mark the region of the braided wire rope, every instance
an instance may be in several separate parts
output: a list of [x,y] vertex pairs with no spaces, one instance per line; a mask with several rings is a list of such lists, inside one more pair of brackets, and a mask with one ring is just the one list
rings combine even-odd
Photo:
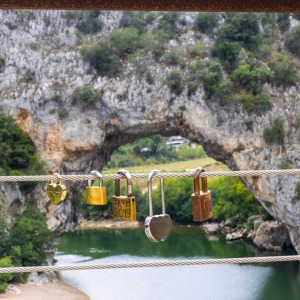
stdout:
[[[215,177],[224,176],[228,177],[239,176],[252,176],[257,177],[263,175],[300,175],[300,169],[286,169],[282,170],[257,170],[235,171],[224,171],[204,172],[200,174],[200,177]],[[46,181],[57,180],[57,176],[53,175],[37,175],[35,176],[0,176],[0,182],[6,182],[29,181]],[[152,177],[160,178],[185,178],[194,176],[194,170],[193,172],[173,173],[160,173]],[[96,180],[99,178],[97,176],[90,174],[84,175],[61,175],[62,180],[72,181],[81,180]],[[107,175],[102,175],[104,180],[125,179],[125,176],[118,174],[105,174]],[[149,174],[145,173],[143,174],[131,174],[132,179],[140,179],[144,178],[147,179]]]
[[[50,266],[17,267],[0,268],[0,273],[8,273],[39,272],[56,271],[79,270],[105,269],[128,268],[160,267],[183,266],[214,264],[235,264],[258,263],[276,262],[299,261],[300,259],[300,255],[295,255],[291,256],[281,256],[259,257],[234,258],[216,259],[186,260],[138,263],[91,265],[72,265]],[[300,175],[300,169],[286,169],[284,170],[259,170],[237,171],[204,172],[199,175],[202,177],[210,177],[226,176],[230,177],[235,176],[250,176],[273,175]],[[0,176],[0,182],[33,181],[46,181],[57,180],[57,176],[53,175],[40,175],[36,176]],[[165,178],[180,178],[193,177],[195,172],[185,172],[183,173],[160,173],[152,177]],[[61,175],[62,180],[68,180],[72,181],[79,180],[95,180],[99,177],[89,174],[87,175]],[[112,180],[126,178],[122,175],[116,174],[112,174],[108,175],[103,175],[103,179],[108,179]],[[148,174],[131,174],[131,177],[135,179],[144,178],[148,178]]]
[[153,262],[135,263],[113,264],[76,265],[43,266],[23,267],[16,267],[0,268],[0,273],[10,273],[37,272],[62,271],[81,270],[98,270],[109,269],[132,268],[138,268],[161,267],[190,266],[202,265],[215,264],[241,264],[260,263],[277,262],[300,261],[300,255],[293,255],[291,256],[280,256],[258,257],[236,258],[211,259],[189,260],[179,260],[165,261]]

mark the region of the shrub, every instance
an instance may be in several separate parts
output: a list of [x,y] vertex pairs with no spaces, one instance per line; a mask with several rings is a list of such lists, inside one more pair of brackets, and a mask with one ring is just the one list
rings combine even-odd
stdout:
[[36,76],[35,71],[28,69],[27,69],[24,76],[24,79],[26,83],[34,83],[36,80]]
[[117,29],[111,32],[109,38],[111,46],[114,52],[120,57],[124,57],[129,54],[134,53],[140,46],[140,38],[139,33],[137,29],[132,27],[128,27],[128,28],[121,29]]
[[5,61],[3,57],[0,57],[0,73],[4,71],[5,63]]
[[178,47],[173,47],[169,52],[165,54],[164,59],[165,63],[168,65],[177,65],[181,62],[182,54],[183,56],[183,51]]
[[15,30],[17,27],[17,25],[8,21],[3,24],[5,25],[11,30]]
[[278,118],[278,119],[275,120],[273,126],[270,128],[266,128],[263,135],[266,142],[266,143],[271,144],[278,144],[282,145],[284,141],[284,136],[285,136],[283,124],[283,120]]
[[228,13],[227,18],[224,24],[220,28],[218,32],[217,42],[219,43],[227,41],[228,42],[237,42],[241,43],[241,46],[248,50],[252,51],[256,50],[261,42],[261,39],[258,22],[258,17],[256,14],[246,13]]
[[296,69],[294,68],[294,64],[289,60],[286,58],[282,58],[275,62],[271,67],[271,69],[273,73],[272,78],[272,83],[273,81],[276,86],[281,86],[286,87],[291,86],[296,84],[298,80],[298,73]]
[[[12,280],[13,278],[13,274],[9,273],[2,273],[4,274],[0,274],[0,293],[4,293],[8,285],[8,282]],[[13,267],[11,259],[11,257],[6,256],[0,259],[0,268],[2,268]]]
[[91,11],[83,12],[82,19],[77,23],[76,28],[81,32],[85,34],[91,34],[95,33],[99,31],[103,28],[103,22],[100,18],[99,20],[100,11],[94,10],[95,11]]
[[213,59],[208,67],[208,71],[204,73],[203,78],[204,87],[208,98],[211,98],[216,92],[218,88],[218,84],[219,84],[223,76],[222,66],[219,60],[217,59]]
[[191,57],[195,58],[196,57],[202,57],[203,53],[204,55],[205,48],[204,44],[200,42],[201,43],[197,43],[189,48],[189,52]]
[[[47,262],[46,260],[48,252],[54,249],[53,240],[53,233],[48,228],[46,222],[46,218],[35,206],[28,206],[22,215],[18,216],[10,231],[8,242],[10,246],[10,255],[11,253],[15,265],[29,266],[36,265],[41,265]],[[14,247],[20,247],[18,249]]]
[[150,22],[150,19],[146,18],[147,16],[148,15],[144,12],[126,11],[127,12],[123,12],[122,16],[119,22],[119,27],[125,28],[128,27],[133,27],[135,28],[141,33],[145,31],[145,28],[146,24]]
[[178,70],[174,70],[170,72],[166,80],[166,83],[168,87],[169,87],[171,92],[175,93],[176,95],[180,95],[182,91],[183,87],[182,86],[182,76],[180,71]]
[[247,92],[242,90],[234,95],[234,100],[242,104],[244,108],[248,113],[255,112],[258,114],[261,114],[267,111],[271,108],[271,104],[269,100],[269,94],[265,92],[259,93],[255,95],[250,92]]
[[217,44],[214,49],[214,55],[218,57],[221,60],[226,71],[230,73],[237,67],[239,54],[241,50],[241,45],[237,42],[223,42],[218,44]]
[[212,34],[214,28],[218,25],[220,18],[219,14],[217,13],[204,12],[200,12],[199,14],[198,12],[195,22],[195,27],[201,32],[207,34]]
[[75,90],[72,96],[72,104],[79,104],[82,109],[82,110],[86,110],[95,108],[95,104],[99,101],[101,100],[102,94],[98,92],[93,91],[93,89],[89,86],[85,86],[84,88],[78,89]]
[[278,19],[277,18],[278,22],[278,26],[281,32],[284,32],[288,30],[290,26],[289,13],[279,13],[278,15],[277,13]]
[[254,93],[260,93],[262,89],[262,84],[270,80],[270,73],[266,68],[262,67],[254,68],[255,67],[249,64],[243,64],[238,67],[238,68],[234,70],[231,76],[232,81],[235,83],[236,87],[238,87],[246,90],[247,91]]
[[288,50],[293,54],[299,57],[300,59],[300,24],[299,24],[292,28],[292,29],[286,36],[285,40],[285,44]]
[[294,13],[292,14],[293,18],[294,18],[300,21],[300,13]]
[[231,177],[227,177],[214,180],[209,186],[211,190],[213,202],[213,219],[217,221],[222,221],[238,217],[238,223],[242,223],[247,221],[250,216],[259,214],[262,215],[267,215],[267,213],[262,206],[248,190],[240,180],[239,178]]
[[93,46],[88,47],[84,47],[81,49],[81,53],[83,57],[83,59],[89,63],[91,67],[92,67],[96,70],[97,74],[104,76],[112,76],[116,74],[119,70],[120,66],[120,61],[118,57],[114,54],[112,52],[104,42],[99,42],[99,43]]
[[295,194],[293,199],[296,200],[300,200],[300,182],[298,182],[295,189]]
[[168,40],[176,38],[180,32],[179,28],[177,27],[177,23],[179,19],[179,13],[177,12],[163,12],[161,15],[160,19],[159,17],[159,22],[156,30],[163,31]]

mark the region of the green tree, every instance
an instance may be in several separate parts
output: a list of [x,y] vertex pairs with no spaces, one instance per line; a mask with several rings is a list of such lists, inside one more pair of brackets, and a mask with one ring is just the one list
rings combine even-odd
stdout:
[[272,63],[271,69],[273,73],[272,78],[272,82],[277,86],[281,86],[286,87],[291,86],[296,84],[299,78],[298,73],[294,66],[294,65],[288,58],[284,57],[276,61],[273,65]]
[[253,51],[257,49],[261,42],[261,37],[259,29],[258,21],[258,17],[256,14],[244,13],[227,13],[227,18],[224,24],[220,28],[218,32],[217,43],[226,42],[237,42],[241,44],[241,46],[248,50]]
[[285,40],[285,44],[288,50],[293,54],[300,58],[300,24],[299,24],[292,28],[292,29],[286,36]]
[[[53,240],[53,233],[48,228],[46,222],[46,218],[35,206],[28,206],[21,216],[20,214],[16,219],[15,223],[12,225],[8,239],[8,243],[10,246],[10,254],[15,265],[29,266],[45,264],[48,253],[54,249]],[[21,250],[16,251],[17,247]]]
[[201,32],[207,34],[211,34],[213,33],[213,29],[218,26],[219,20],[220,22],[220,17],[219,13],[201,12],[199,13],[198,13],[196,18],[195,21],[195,27]]
[[140,49],[140,37],[139,33],[137,29],[132,27],[128,27],[128,28],[121,29],[117,29],[111,32],[109,36],[109,40],[111,45],[111,47],[116,54],[120,57],[125,57],[129,54],[131,54],[135,52],[139,47]]
[[167,77],[166,82],[167,86],[169,87],[171,92],[175,93],[176,95],[180,95],[183,89],[182,82],[182,75],[180,71],[178,70],[172,70]]
[[264,129],[264,134],[263,134],[265,141],[269,144],[276,144],[283,145],[284,141],[285,132],[284,131],[283,120],[279,118],[275,120],[272,126],[272,127]]
[[84,47],[80,50],[84,60],[90,64],[90,66],[94,68],[99,75],[106,76],[114,76],[119,70],[121,64],[118,56],[114,54],[111,50],[104,42],[100,41],[99,43],[93,46]]
[[226,71],[230,73],[237,67],[238,61],[238,57],[241,50],[241,45],[237,42],[224,42],[216,45],[214,49],[214,55],[218,57],[221,60]]

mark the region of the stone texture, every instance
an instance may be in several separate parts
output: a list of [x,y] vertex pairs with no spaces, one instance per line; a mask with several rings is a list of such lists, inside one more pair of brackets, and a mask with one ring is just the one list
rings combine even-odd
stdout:
[[[80,54],[81,47],[74,22],[68,23],[65,11],[32,11],[29,16],[18,10],[1,10],[0,15],[0,54],[5,60],[5,69],[0,75],[0,104],[4,112],[15,117],[19,125],[32,139],[41,158],[45,160],[50,170],[66,174],[86,174],[93,169],[101,169],[108,161],[113,150],[125,143],[131,142],[137,137],[157,134],[170,135],[179,134],[203,146],[208,155],[227,164],[233,170],[266,169],[278,169],[281,163],[288,161],[292,168],[300,168],[299,128],[295,126],[300,108],[300,85],[285,89],[277,89],[267,83],[264,88],[271,94],[272,109],[268,113],[260,115],[249,114],[240,107],[233,104],[226,104],[221,107],[219,103],[205,100],[203,87],[200,83],[195,94],[188,98],[186,86],[180,96],[173,95],[164,83],[167,75],[174,67],[158,63],[147,56],[144,62],[155,81],[152,85],[136,72],[136,68],[130,60],[124,62],[122,67],[123,73],[113,78],[97,76],[83,60]],[[300,181],[298,176],[262,176],[260,177],[244,177],[243,180],[248,188],[269,212],[278,220],[285,224],[289,231],[293,245],[300,253],[300,201],[294,200],[296,184]],[[87,183],[81,182],[66,182],[69,192],[68,198],[59,207],[52,207],[43,192],[45,187],[43,183],[29,195],[19,195],[18,186],[1,188],[1,195],[9,208],[16,198],[21,200],[20,210],[29,199],[37,202],[39,208],[48,213],[49,226],[58,233],[73,229],[78,221],[74,203]],[[104,94],[95,108],[83,111],[77,106],[72,104],[71,97],[76,88],[81,88],[87,85]],[[264,129],[271,126],[276,118],[283,118],[285,135],[283,149],[276,145],[267,145],[263,137]],[[175,41],[169,43],[175,43],[187,54],[187,47],[197,42],[203,42],[208,54],[214,40],[193,30],[188,30]],[[121,12],[102,12],[105,23],[104,29],[96,35],[83,36],[83,42],[88,43],[104,37],[116,27],[121,16]],[[24,80],[27,70],[35,72],[35,80],[29,83]],[[247,130],[245,120],[253,120],[253,130]],[[59,93],[62,98],[61,102],[52,101],[51,97]],[[59,118],[58,113],[61,109],[67,111],[68,115],[64,118]],[[11,30],[4,24],[8,22],[18,25],[15,30]],[[190,24],[196,13],[186,13]],[[185,79],[188,75],[188,67],[182,70]],[[31,46],[35,43],[38,45],[37,49]],[[120,100],[120,95],[127,95]],[[189,62],[187,57],[185,63]]]
[[261,248],[268,250],[277,251],[281,251],[284,247],[292,245],[290,240],[288,231],[285,225],[277,221],[269,221],[267,222],[263,222],[259,227],[256,232],[256,233],[255,237],[253,241],[255,245]]
[[202,227],[204,230],[206,234],[217,234],[220,230],[218,223],[209,223],[211,224],[206,224],[202,225]]

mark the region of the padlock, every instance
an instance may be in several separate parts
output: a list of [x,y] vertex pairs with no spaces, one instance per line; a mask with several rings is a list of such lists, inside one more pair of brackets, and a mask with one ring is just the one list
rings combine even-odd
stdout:
[[127,196],[121,196],[120,193],[120,179],[115,179],[115,194],[112,199],[113,215],[115,220],[133,221],[136,220],[136,202],[135,198],[132,194],[132,180],[130,175],[128,171],[126,170],[119,170],[117,174],[121,174],[125,176],[127,180]]
[[172,222],[170,216],[166,213],[164,193],[164,179],[160,178],[161,197],[162,201],[162,214],[158,215],[153,215],[152,196],[152,176],[159,174],[159,170],[154,170],[149,173],[148,179],[148,185],[149,207],[149,216],[145,220],[144,226],[146,235],[150,241],[155,242],[165,241],[168,237],[171,231],[172,226]]
[[49,198],[51,203],[55,205],[59,205],[65,198],[67,194],[67,190],[65,185],[62,182],[62,178],[58,173],[54,173],[54,174],[58,179],[58,184],[53,182],[55,181],[51,179],[50,183],[47,188],[46,193]]
[[212,218],[213,215],[212,210],[212,205],[211,192],[208,188],[207,181],[207,177],[201,177],[201,181],[202,189],[200,192],[199,178],[201,173],[206,171],[202,168],[200,167],[195,170],[194,177],[194,192],[192,195],[192,201],[193,221],[196,222],[202,222]]
[[101,174],[97,171],[91,171],[90,173],[97,176],[98,177],[99,185],[100,186],[91,186],[91,180],[88,180],[88,187],[86,187],[86,204],[89,205],[106,205],[107,203],[106,191],[106,187],[103,187],[103,178]]

